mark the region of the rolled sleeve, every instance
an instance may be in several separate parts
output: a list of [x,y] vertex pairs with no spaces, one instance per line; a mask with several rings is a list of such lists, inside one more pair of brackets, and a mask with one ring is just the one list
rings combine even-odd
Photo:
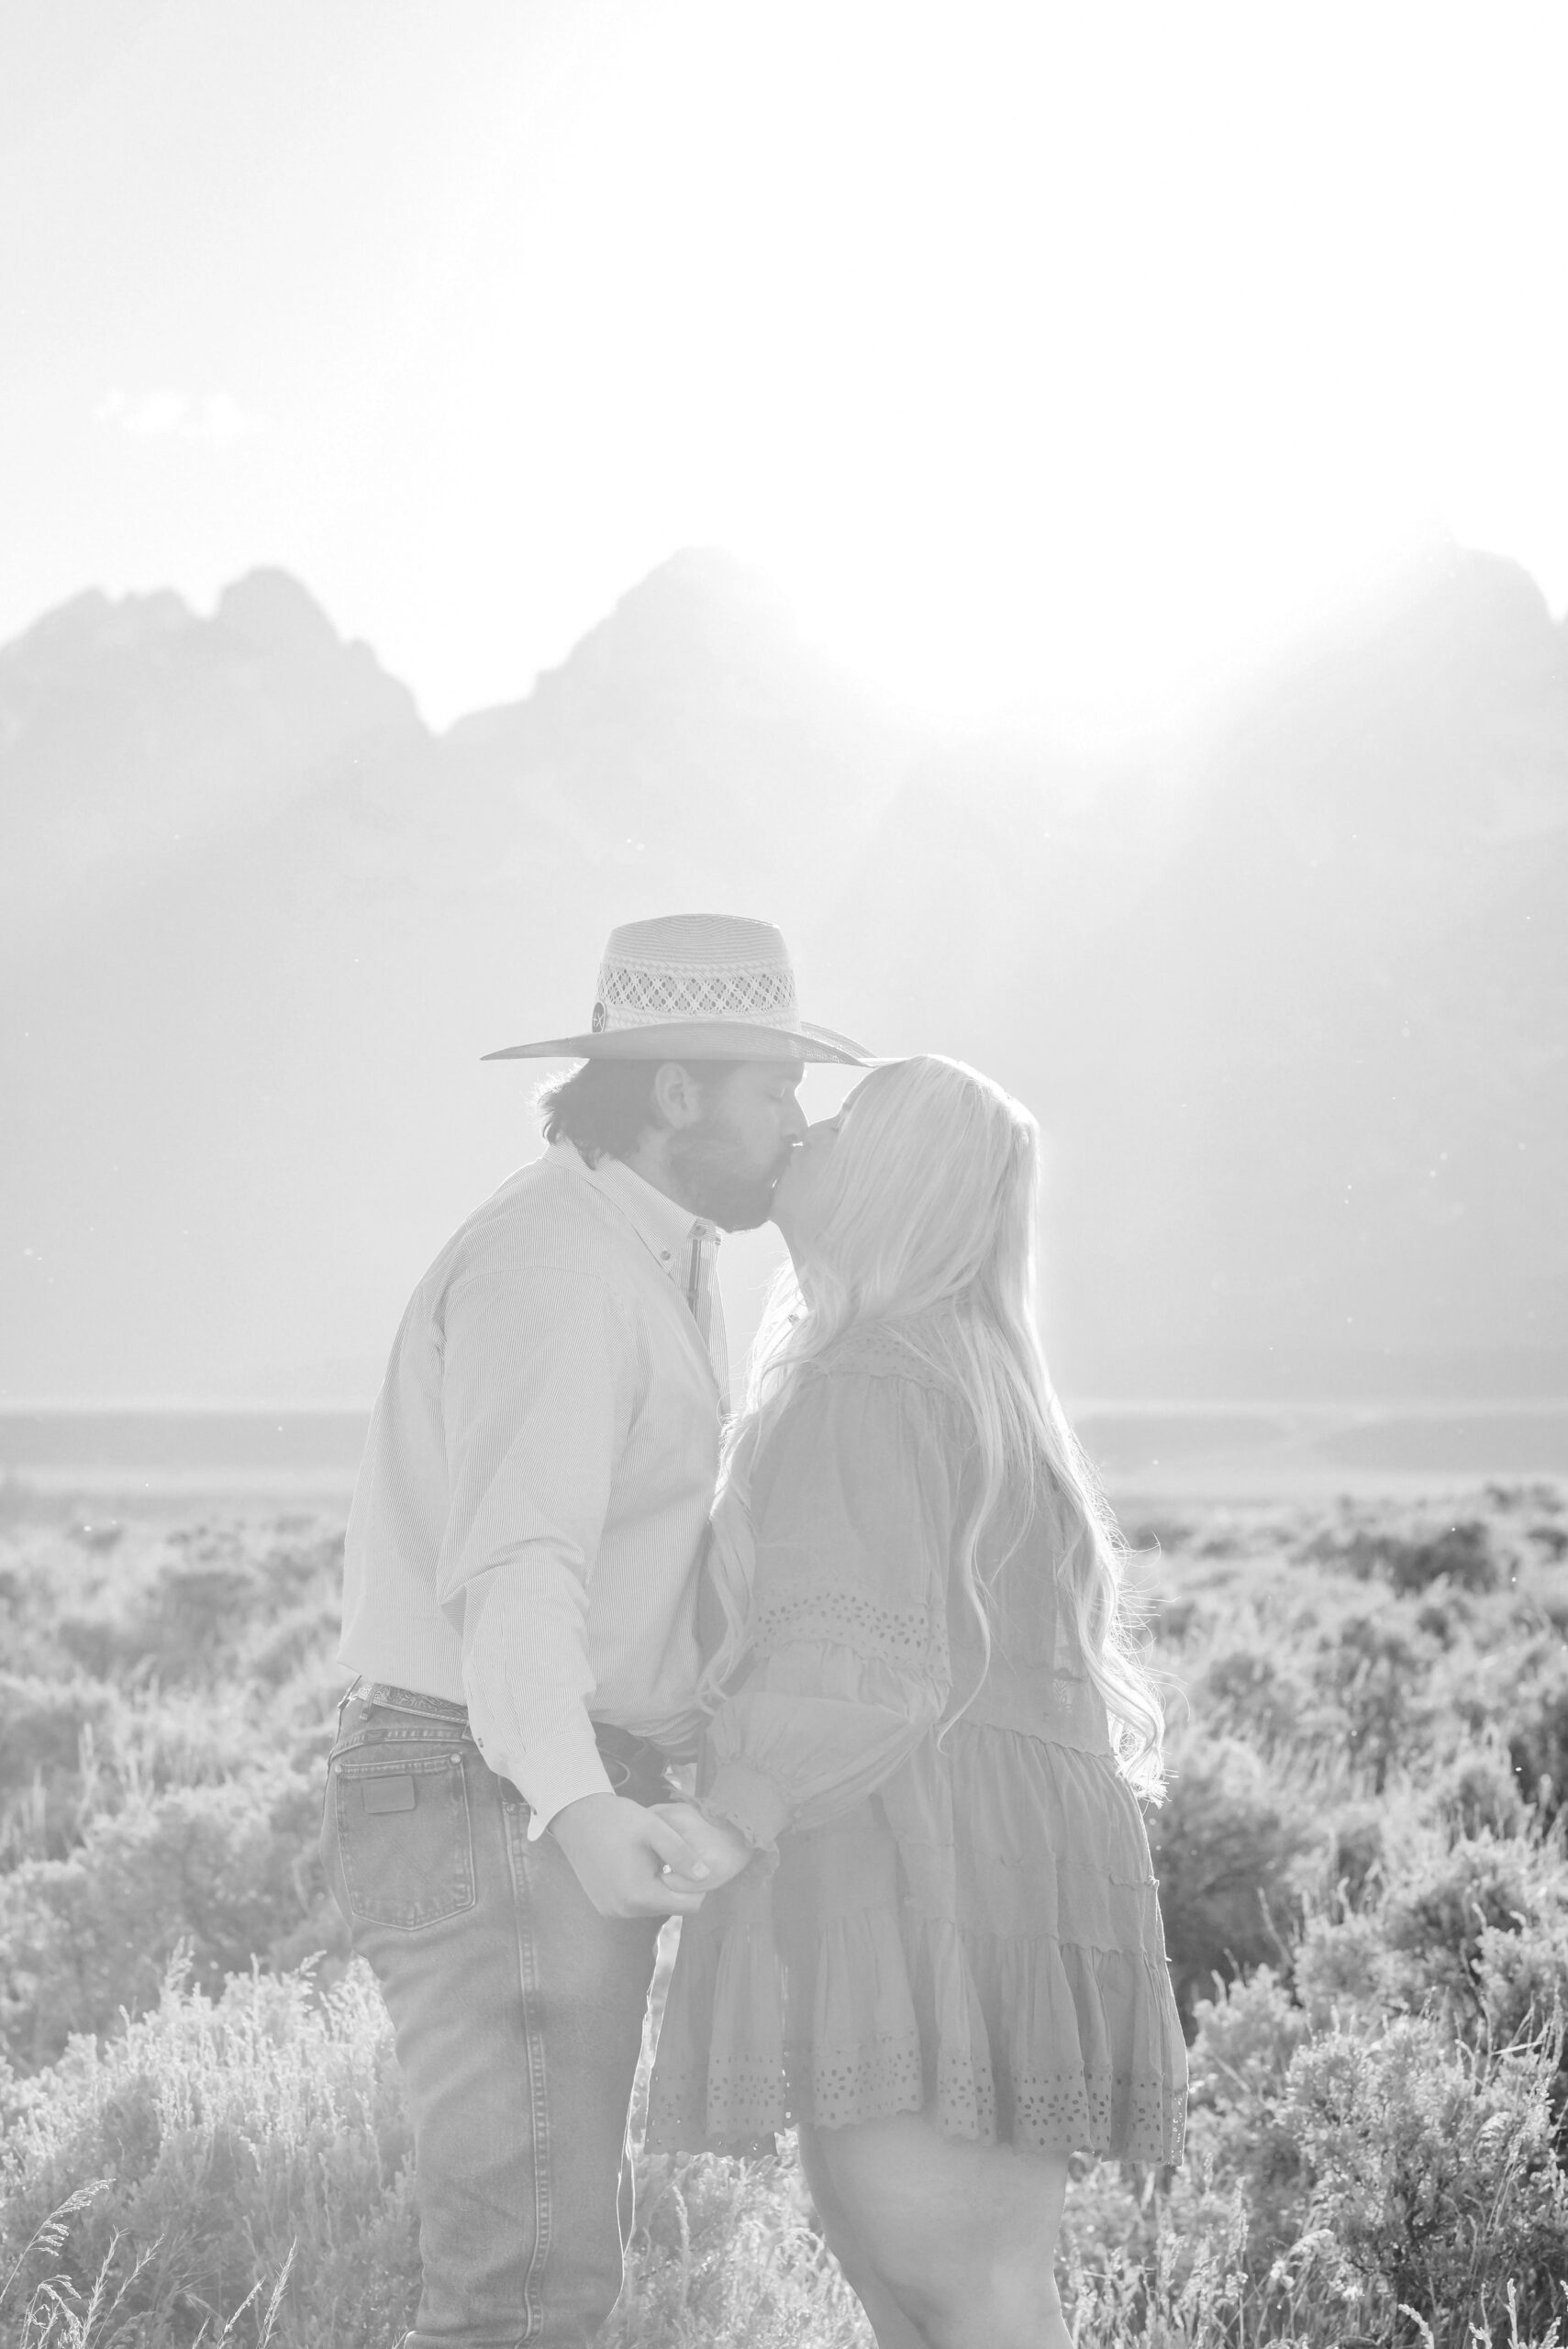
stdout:
[[585,1639],[588,1595],[609,1502],[613,1473],[636,1408],[634,1350],[606,1284],[584,1274],[539,1266],[459,1281],[448,1298],[442,1377],[450,1502],[437,1572],[437,1599],[461,1637],[464,1689],[475,1738],[491,1768],[515,1784],[531,1809],[529,1834],[536,1837],[568,1801],[610,1790],[587,1709],[595,1686]]

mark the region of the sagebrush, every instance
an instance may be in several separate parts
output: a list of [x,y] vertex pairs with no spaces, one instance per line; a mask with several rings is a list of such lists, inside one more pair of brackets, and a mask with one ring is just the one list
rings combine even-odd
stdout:
[[[1457,1508],[1382,1504],[1193,1511],[1127,1529],[1140,1547],[1172,1715],[1172,1795],[1149,1820],[1194,2075],[1188,2161],[1177,2174],[1080,2162],[1063,2236],[1063,2292],[1083,2349],[1429,2343],[1432,2349],[1563,2349],[1568,2320],[1568,1508],[1556,1486],[1491,1487]],[[409,2319],[417,2270],[411,2151],[386,2019],[322,1886],[315,1845],[332,1714],[340,1534],[315,1518],[64,1523],[13,1492],[0,1535],[0,2349],[195,2349],[195,2343],[390,2349]],[[771,2163],[644,2162],[637,2244],[609,2348],[868,2343],[858,2310],[821,2243],[786,2140]]]

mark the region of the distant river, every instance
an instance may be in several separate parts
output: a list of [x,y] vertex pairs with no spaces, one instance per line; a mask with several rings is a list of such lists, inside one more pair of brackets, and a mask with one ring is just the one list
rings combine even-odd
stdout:
[[[1568,1478],[1568,1400],[1517,1402],[1246,1405],[1092,1400],[1068,1404],[1070,1415],[1111,1497],[1269,1498],[1346,1491],[1440,1492],[1499,1479]],[[362,1447],[368,1413],[354,1408],[0,1407],[0,1479],[45,1494],[117,1497],[128,1505],[189,1497],[347,1499]]]

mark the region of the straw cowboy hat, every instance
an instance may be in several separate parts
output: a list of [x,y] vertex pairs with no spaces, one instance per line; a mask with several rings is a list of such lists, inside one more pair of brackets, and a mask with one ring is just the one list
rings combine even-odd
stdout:
[[769,923],[733,916],[684,914],[623,925],[612,931],[600,969],[589,1032],[518,1045],[483,1055],[487,1061],[514,1058],[793,1060],[864,1064],[872,1056],[852,1040],[799,1018],[794,975],[784,937]]

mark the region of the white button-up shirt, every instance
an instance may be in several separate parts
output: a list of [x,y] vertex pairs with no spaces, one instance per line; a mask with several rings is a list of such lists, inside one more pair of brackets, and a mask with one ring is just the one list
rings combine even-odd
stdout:
[[341,1662],[363,1676],[462,1702],[485,1760],[527,1798],[536,1835],[566,1803],[611,1786],[594,1741],[595,1720],[678,1747],[691,1732],[698,1656],[695,1620],[697,1561],[717,1478],[721,1384],[686,1302],[693,1216],[611,1157],[591,1169],[570,1143],[559,1143],[505,1184],[450,1239],[415,1291],[395,1341],[356,1487],[347,1538]]

